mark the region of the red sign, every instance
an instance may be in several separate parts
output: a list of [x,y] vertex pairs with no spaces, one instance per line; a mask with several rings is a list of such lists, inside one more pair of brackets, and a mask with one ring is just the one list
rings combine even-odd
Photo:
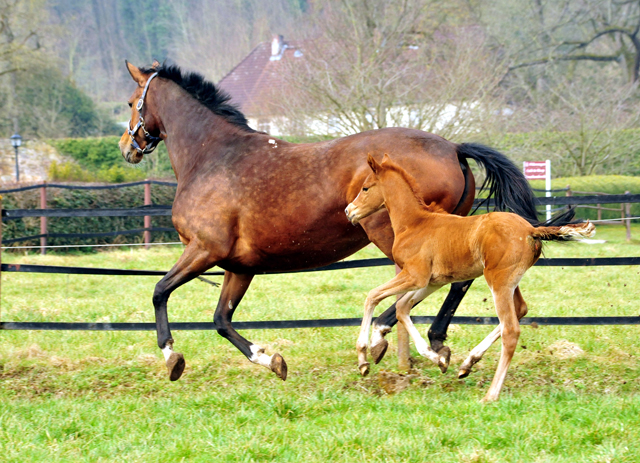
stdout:
[[529,162],[525,161],[523,164],[523,170],[524,174],[527,179],[541,179],[543,180],[547,178],[547,164],[545,161],[533,162]]

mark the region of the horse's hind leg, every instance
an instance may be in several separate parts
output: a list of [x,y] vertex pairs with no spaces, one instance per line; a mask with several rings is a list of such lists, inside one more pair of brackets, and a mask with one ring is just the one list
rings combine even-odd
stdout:
[[250,342],[237,333],[231,324],[233,314],[238,305],[246,292],[254,275],[238,274],[226,271],[220,297],[214,316],[217,332],[232,343],[237,348],[252,362],[266,367],[272,370],[281,380],[286,380],[287,374],[287,365],[281,355],[277,353],[271,356],[265,354],[263,348]]
[[[447,296],[434,321],[429,330],[428,334],[432,350],[447,360],[441,366],[442,373],[445,373],[449,365],[451,352],[449,347],[443,345],[443,341],[446,339],[448,327],[459,305],[466,293],[473,280],[469,280],[464,282],[453,283]],[[372,328],[371,347],[371,355],[376,364],[380,362],[384,356],[388,347],[388,343],[384,338],[398,321],[396,315],[396,305],[395,303],[375,320]],[[421,302],[417,301],[414,306]]]
[[211,255],[197,246],[193,245],[187,247],[175,265],[156,285],[153,297],[153,302],[155,310],[156,325],[158,345],[163,352],[171,382],[179,379],[185,367],[184,357],[181,353],[173,352],[174,341],[170,331],[167,310],[167,302],[170,295],[175,289],[191,280],[213,266]]
[[502,340],[502,347],[501,354],[498,366],[490,387],[482,402],[488,402],[497,400],[505,380],[506,374],[514,354],[520,333],[520,327],[518,317],[516,313],[513,294],[508,288],[493,289],[497,313],[500,320],[500,324]]
[[[478,362],[495,341],[499,339],[501,335],[501,326],[498,326],[477,346],[472,350],[467,358],[460,367],[458,374],[458,378],[460,379],[468,376],[471,371],[472,366]],[[516,287],[513,298],[514,302],[514,307],[518,320],[519,320],[526,315],[528,311],[526,303],[523,298],[519,287]]]

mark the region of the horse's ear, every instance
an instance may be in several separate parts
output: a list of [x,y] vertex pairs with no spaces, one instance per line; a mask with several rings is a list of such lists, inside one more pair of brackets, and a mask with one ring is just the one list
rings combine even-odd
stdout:
[[371,154],[368,154],[367,162],[374,173],[377,173],[380,167],[380,166],[376,161]]
[[389,153],[384,153],[384,155],[381,163],[389,162],[391,159],[388,154]]
[[161,65],[158,60],[154,59],[152,64],[152,68],[155,69],[156,69],[161,66]]
[[146,82],[146,77],[139,68],[133,65],[127,61],[125,60],[126,65],[130,74],[134,81],[136,81],[140,86],[144,86]]

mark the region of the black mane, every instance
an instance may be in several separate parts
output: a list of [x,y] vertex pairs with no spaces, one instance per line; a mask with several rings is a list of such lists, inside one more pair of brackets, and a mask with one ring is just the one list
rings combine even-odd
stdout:
[[141,72],[148,73],[157,72],[159,77],[169,79],[177,84],[198,101],[209,109],[215,114],[221,116],[231,123],[249,132],[257,132],[249,126],[246,118],[242,112],[234,105],[228,102],[232,97],[211,82],[207,81],[202,75],[194,72],[183,72],[178,66],[163,64],[155,68],[141,68]]

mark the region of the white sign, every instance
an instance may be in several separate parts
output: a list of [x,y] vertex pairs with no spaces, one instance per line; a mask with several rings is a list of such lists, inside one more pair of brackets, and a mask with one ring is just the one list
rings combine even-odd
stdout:
[[531,180],[536,179],[546,180],[547,176],[547,161],[523,161],[523,171],[526,178]]
[[[551,197],[551,170],[550,159],[545,161],[523,161],[523,172],[526,178],[530,180],[545,180],[546,197]],[[546,205],[546,212],[547,220],[551,219],[551,205]]]

